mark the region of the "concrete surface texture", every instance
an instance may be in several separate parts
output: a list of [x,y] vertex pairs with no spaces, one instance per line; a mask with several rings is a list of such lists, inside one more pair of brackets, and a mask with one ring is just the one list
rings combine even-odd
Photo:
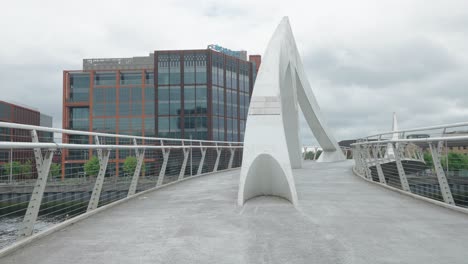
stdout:
[[243,208],[236,205],[239,171],[226,172],[203,177],[180,183],[145,195],[98,214],[38,241],[0,260],[1,264],[14,263],[212,263],[416,263],[467,263],[468,216],[463,214],[403,195],[365,181],[351,173],[352,162],[346,161],[338,163],[305,162],[303,168],[294,170],[299,202],[296,209],[288,201],[273,197],[259,197],[248,201]]

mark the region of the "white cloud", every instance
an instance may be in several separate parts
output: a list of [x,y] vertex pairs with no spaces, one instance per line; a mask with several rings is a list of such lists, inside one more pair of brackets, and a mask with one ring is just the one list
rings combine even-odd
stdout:
[[[409,0],[377,1],[366,0],[358,1],[265,1],[230,0],[220,1],[96,1],[86,0],[70,2],[25,0],[2,3],[0,58],[0,79],[1,99],[18,101],[38,108],[43,112],[54,116],[56,126],[61,126],[62,70],[81,69],[82,58],[141,56],[158,49],[180,49],[203,48],[214,42],[233,49],[245,49],[252,53],[263,53],[271,34],[283,15],[289,16],[312,86],[323,111],[338,140],[356,137],[391,129],[391,112],[398,112],[401,128],[442,123],[466,121],[468,69],[468,1],[413,1]],[[314,141],[310,132],[303,130],[304,143],[311,145]],[[302,128],[308,128],[303,121]]]

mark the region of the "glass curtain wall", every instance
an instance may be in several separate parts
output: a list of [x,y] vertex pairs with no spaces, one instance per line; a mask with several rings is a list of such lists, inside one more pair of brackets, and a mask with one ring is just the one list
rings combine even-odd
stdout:
[[158,97],[157,101],[158,115],[158,137],[208,139],[207,116],[207,57],[206,52],[178,52],[172,53],[159,54],[157,58],[158,62],[158,86],[157,93]]
[[212,56],[212,112],[213,140],[224,141],[225,139],[225,124],[224,120],[225,114],[225,94],[224,67],[224,56],[221,54],[213,52]]

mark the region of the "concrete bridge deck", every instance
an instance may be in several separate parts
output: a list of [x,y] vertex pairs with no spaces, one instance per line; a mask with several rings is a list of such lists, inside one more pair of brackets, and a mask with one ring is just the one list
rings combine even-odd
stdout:
[[194,179],[149,193],[90,217],[38,241],[0,260],[2,264],[13,263],[268,263],[468,263],[468,216],[463,214],[400,194],[365,181],[353,175],[351,169],[352,161],[332,164],[309,162],[301,169],[294,171],[299,200],[298,211],[285,200],[272,197],[262,197],[250,200],[243,209],[236,206],[239,171],[226,172]]

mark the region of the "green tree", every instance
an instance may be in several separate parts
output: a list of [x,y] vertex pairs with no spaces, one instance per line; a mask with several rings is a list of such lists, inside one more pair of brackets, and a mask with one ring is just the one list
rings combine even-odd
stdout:
[[317,152],[316,159],[318,159],[322,153],[322,150],[318,150]]
[[25,163],[21,164],[21,165],[20,169],[22,174],[27,175],[29,175],[30,176],[32,172],[32,164],[31,160],[27,160]]
[[424,156],[423,157],[427,167],[432,168],[433,168],[434,164],[433,166],[433,162],[432,155],[430,153],[426,152],[424,152]]
[[[447,170],[447,161],[448,163],[448,170],[451,171],[457,171],[464,170],[468,169],[468,157],[460,153],[450,152],[446,155],[441,155],[441,164],[444,170]],[[427,166],[431,168],[435,167],[434,166],[432,155],[431,153],[425,152],[424,155],[424,160]]]
[[98,173],[100,168],[98,157],[94,156],[84,164],[84,170],[87,176],[97,176]]
[[52,165],[51,163],[50,171],[50,175],[51,177],[55,177],[59,176],[61,171],[61,167],[60,164],[54,163]]
[[[309,152],[306,152],[305,157],[306,160],[313,160],[314,158],[315,152],[311,151],[307,151]],[[316,159],[318,159],[320,155],[323,152],[320,150],[317,151]]]
[[22,165],[20,162],[14,161],[11,163],[5,163],[3,166],[3,170],[5,175],[9,175],[11,170],[13,175],[18,175],[21,173],[21,169]]
[[449,152],[447,156],[447,158],[443,157],[441,163],[445,170],[447,167],[447,159],[448,161],[448,170],[451,171],[459,171],[464,169],[468,169],[468,157],[460,153],[450,152]]
[[305,154],[305,160],[312,160],[314,155],[314,152],[310,151],[307,151]]
[[137,165],[137,161],[136,157],[132,156],[128,156],[125,160],[123,165],[123,169],[125,173],[129,174],[133,174]]
[[[126,174],[133,175],[134,172],[137,165],[137,161],[136,157],[132,156],[128,156],[125,160],[123,165],[123,169]],[[145,175],[146,170],[146,166],[144,162],[143,161],[142,167],[140,173],[140,175]]]

